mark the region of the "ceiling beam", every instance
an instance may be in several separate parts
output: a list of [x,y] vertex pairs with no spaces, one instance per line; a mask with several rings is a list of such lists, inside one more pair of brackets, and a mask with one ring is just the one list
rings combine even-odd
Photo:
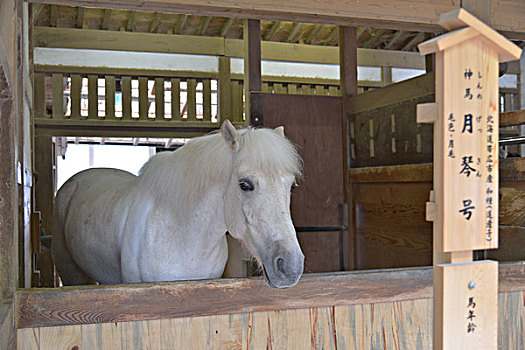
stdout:
[[425,37],[425,33],[419,32],[421,33],[416,34],[408,43],[403,46],[402,50],[405,51],[409,51],[422,41],[423,41]]
[[112,11],[111,9],[106,9],[104,12],[103,18],[102,22],[101,27],[103,30],[107,30],[108,29],[108,25],[111,17]]
[[[348,26],[363,26],[379,28],[410,30],[433,32],[442,32],[442,28],[438,24],[440,15],[460,8],[462,0],[408,1],[399,0],[385,1],[339,1],[295,0],[291,2],[271,2],[260,0],[145,0],[141,1],[133,0],[28,0],[28,2],[52,4],[70,6],[80,6],[128,10],[153,11],[171,13],[182,13],[220,17],[255,18],[266,20],[273,20],[332,24]],[[491,1],[490,16],[490,23],[492,27],[512,39],[525,39],[525,2],[521,0],[507,0],[508,5],[502,7],[499,1]]]
[[395,33],[395,34],[387,44],[384,49],[388,49],[392,47],[397,41],[405,32],[402,30],[400,30]]
[[303,24],[304,23],[295,23],[292,30],[286,39],[286,42],[292,42],[299,31],[302,28]]
[[84,24],[84,8],[82,7],[78,7],[77,9],[76,26],[78,28],[83,28]]
[[181,34],[183,30],[187,20],[188,16],[187,14],[181,14],[178,19],[175,25],[174,30],[174,34]]
[[[243,40],[201,36],[156,34],[131,32],[105,31],[97,30],[61,28],[34,27],[34,47],[64,48],[79,49],[107,50],[194,54],[237,57],[243,57]],[[266,41],[262,43],[262,58],[269,60],[334,64],[338,64],[339,60],[338,48],[334,47],[315,45],[293,44]],[[382,50],[358,49],[359,64],[369,66],[389,66],[403,68],[410,68],[425,69],[424,58],[417,53]]]
[[263,40],[268,41],[274,36],[280,27],[281,26],[281,22],[279,21],[275,21],[272,25],[270,29],[264,34]]
[[160,24],[162,17],[162,13],[158,12],[156,12],[149,29],[150,34],[151,33],[156,33]]
[[234,22],[234,19],[232,18],[228,18],[225,22],[223,26],[220,31],[219,36],[221,37],[225,37],[228,33],[232,26]]
[[126,27],[126,30],[132,32],[134,28],[136,13],[135,11],[130,11]]
[[306,45],[307,44],[311,44],[322,29],[323,25],[317,23],[307,36],[305,40]]
[[211,20],[211,18],[210,16],[206,16],[202,18],[202,19],[198,29],[195,35],[200,36],[204,35],[206,32],[208,27]]

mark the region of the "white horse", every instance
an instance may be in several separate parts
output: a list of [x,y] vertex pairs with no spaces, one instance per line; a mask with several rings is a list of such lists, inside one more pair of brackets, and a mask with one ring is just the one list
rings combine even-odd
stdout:
[[300,172],[301,161],[295,148],[284,136],[282,129],[248,129],[236,130],[227,119],[221,126],[221,132],[193,139],[176,151],[160,153],[146,163],[138,176],[118,169],[91,169],[78,173],[67,181],[58,192],[55,199],[52,255],[64,285],[85,284],[91,279],[103,283],[127,283],[219,278],[224,270],[228,255],[226,232],[243,242],[250,252],[262,265],[266,281],[271,287],[282,288],[296,285],[303,271],[304,257],[299,246],[290,214],[290,193]]

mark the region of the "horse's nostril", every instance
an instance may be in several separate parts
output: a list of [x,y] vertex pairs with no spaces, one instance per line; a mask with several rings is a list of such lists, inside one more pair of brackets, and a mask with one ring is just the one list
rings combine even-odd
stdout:
[[284,267],[284,262],[283,258],[278,257],[275,261],[276,270],[281,274],[284,275],[286,275],[285,266]]

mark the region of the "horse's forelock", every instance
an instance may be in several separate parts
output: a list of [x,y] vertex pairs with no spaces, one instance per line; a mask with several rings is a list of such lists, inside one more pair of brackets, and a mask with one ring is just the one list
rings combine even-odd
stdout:
[[295,176],[300,177],[302,173],[302,161],[294,144],[271,129],[249,129],[241,131],[241,144],[239,152],[239,156],[240,160],[266,171],[284,171],[292,174]]

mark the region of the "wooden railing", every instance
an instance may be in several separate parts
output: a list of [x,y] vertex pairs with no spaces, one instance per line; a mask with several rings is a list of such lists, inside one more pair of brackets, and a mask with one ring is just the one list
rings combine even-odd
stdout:
[[158,77],[115,75],[47,73],[35,73],[35,119],[105,120],[122,121],[130,120],[147,121],[156,121],[217,123],[217,79],[205,77],[190,78],[168,77],[162,76]]

